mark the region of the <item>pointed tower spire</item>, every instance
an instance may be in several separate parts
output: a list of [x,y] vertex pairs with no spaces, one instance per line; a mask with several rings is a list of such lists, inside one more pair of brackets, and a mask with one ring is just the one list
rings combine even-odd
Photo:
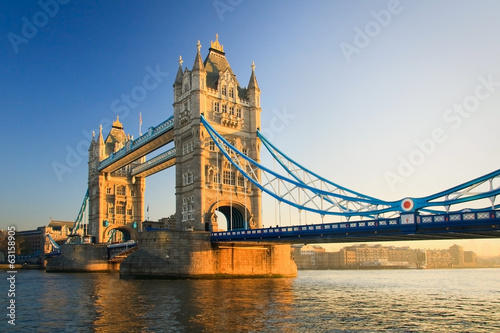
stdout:
[[174,84],[178,83],[182,83],[182,74],[183,76],[182,67],[182,62],[183,64],[182,56],[179,56],[179,61],[178,59],[179,65],[179,66],[176,77]]
[[180,98],[182,91],[183,72],[182,67],[183,59],[182,61],[182,56],[179,56],[179,65],[176,77],[173,85],[174,89],[174,101],[177,101],[179,97]]
[[197,46],[197,52],[192,70],[194,71],[197,70],[203,70],[205,69],[203,63],[200,52],[201,46],[201,44],[199,40],[198,39]]
[[205,67],[202,60],[200,52],[201,48],[201,44],[199,40],[198,39],[197,46],[197,52],[193,66],[192,71],[191,87],[194,91],[195,90],[205,89],[206,76],[206,72]]
[[260,89],[259,89],[255,74],[255,65],[253,61],[251,66],[252,70],[252,71],[248,86],[248,89],[255,89],[258,91],[260,91]]
[[252,70],[252,71],[247,90],[247,96],[250,102],[250,105],[257,107],[260,107],[260,89],[259,89],[255,74],[255,65],[253,61],[251,66]]
[[101,143],[104,144],[104,141],[102,131],[103,130],[102,123],[99,128],[99,134],[97,140],[97,141],[100,145]]

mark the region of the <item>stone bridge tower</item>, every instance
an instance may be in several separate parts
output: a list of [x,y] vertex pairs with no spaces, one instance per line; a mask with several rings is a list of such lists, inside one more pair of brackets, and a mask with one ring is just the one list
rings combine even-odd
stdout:
[[260,126],[260,92],[255,75],[255,67],[253,63],[250,79],[247,87],[241,87],[227,60],[217,35],[215,42],[211,42],[208,55],[203,62],[200,53],[201,46],[198,40],[196,57],[192,69],[182,69],[182,58],[179,59],[179,66],[174,85],[174,103],[176,162],[176,217],[179,229],[210,230],[229,230],[261,227],[261,192],[237,171],[218,150],[199,119],[202,114],[221,135],[241,151],[256,161],[260,162],[260,143],[255,132]]
[[[98,171],[99,163],[126,145],[132,139],[124,131],[121,123],[118,118],[113,123],[109,135],[104,139],[101,126],[98,138],[93,137],[89,150],[89,171],[88,178],[89,200],[89,233],[94,236],[96,243],[133,239],[137,239],[137,233],[141,223],[144,219],[144,203],[145,177],[130,177],[131,168],[145,159],[139,160],[110,173]],[[115,233],[118,229],[124,237],[116,239]]]

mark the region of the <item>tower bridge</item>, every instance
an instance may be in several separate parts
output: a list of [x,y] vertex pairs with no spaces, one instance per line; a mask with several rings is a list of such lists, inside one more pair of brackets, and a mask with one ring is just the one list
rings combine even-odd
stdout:
[[[266,139],[259,130],[261,113],[260,92],[253,63],[247,87],[241,86],[230,66],[223,48],[216,37],[203,61],[201,55],[201,45],[199,41],[192,69],[184,68],[181,56],[173,88],[174,96],[173,115],[134,141],[125,131],[117,118],[105,139],[101,130],[92,140],[89,150],[88,196],[89,200],[89,230],[97,243],[104,243],[116,229],[126,235],[125,239],[138,239],[138,250],[122,262],[130,275],[159,275],[192,276],[226,274],[238,275],[237,261],[242,268],[241,275],[294,275],[289,269],[290,259],[285,247],[276,244],[432,239],[500,237],[500,213],[496,199],[500,191],[500,170],[426,197],[388,201],[362,194],[325,179],[292,159]],[[144,220],[145,177],[174,166],[175,170],[176,202],[175,231],[140,232],[140,222]],[[263,193],[291,207],[299,214],[297,225],[263,228],[261,198]],[[260,163],[261,146],[265,148],[278,163],[282,171],[273,170]],[[304,226],[299,218],[305,212],[316,214],[323,222]],[[145,156],[172,142],[174,147],[146,161]],[[479,202],[484,204],[480,209],[471,209],[464,205]],[[340,221],[323,223],[325,217],[335,217]],[[218,216],[225,216],[226,223],[222,226]]]
[[[118,118],[114,123],[111,130],[105,139],[101,129],[97,137],[92,140],[89,152],[89,229],[97,243],[104,242],[112,229],[118,229],[133,238],[137,237],[137,227],[144,219],[144,202],[145,178],[172,166],[176,168],[176,212],[177,230],[218,231],[217,211],[223,215],[233,228],[255,228],[261,226],[261,192],[237,173],[216,149],[201,120],[201,115],[205,115],[217,130],[257,162],[260,158],[260,145],[256,130],[260,127],[260,90],[258,86],[253,65],[247,87],[241,86],[227,61],[223,47],[216,38],[203,62],[201,56],[201,43],[197,43],[197,52],[191,70],[182,67],[183,61],[181,57],[174,85],[174,115],[135,140],[126,135]],[[146,161],[145,156],[173,142],[175,147]]]

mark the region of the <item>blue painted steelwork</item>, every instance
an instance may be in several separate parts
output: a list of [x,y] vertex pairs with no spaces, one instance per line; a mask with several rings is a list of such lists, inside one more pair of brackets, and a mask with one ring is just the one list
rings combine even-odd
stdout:
[[176,157],[176,148],[174,147],[163,153],[133,168],[131,172],[131,176],[135,176],[158,165],[170,160],[171,160]]
[[[276,147],[260,133],[259,129],[256,134],[272,156],[282,167],[286,172],[298,181],[305,185],[308,185],[321,190],[325,190],[338,193],[345,195],[349,194],[350,195],[357,198],[363,198],[371,200],[373,205],[391,205],[391,203],[369,196],[351,190],[347,188],[334,183],[309,170],[293,160]],[[339,207],[344,210],[350,212],[354,211],[345,206],[344,207],[340,201]],[[332,203],[333,203],[328,197],[324,199]],[[369,216],[372,218],[376,218],[376,216]]]
[[[476,201],[489,198],[492,205],[480,209],[490,208],[494,209],[500,206],[494,204],[496,197],[500,192],[500,187],[494,187],[493,182],[500,179],[500,170],[491,173],[441,192],[426,197],[416,198],[405,198],[395,201],[385,201],[350,190],[325,179],[305,168],[281,152],[259,133],[258,134],[265,147],[270,151],[272,155],[293,179],[281,175],[265,167],[243,154],[220,135],[206,120],[202,114],[201,121],[216,145],[232,165],[236,167],[239,172],[261,190],[279,201],[284,202],[300,210],[305,210],[324,215],[335,215],[349,218],[354,216],[365,217],[388,217],[403,213],[416,212],[420,211],[430,213],[457,212],[450,210],[450,206],[472,201]],[[471,191],[485,183],[489,183],[489,189],[478,194]],[[261,171],[267,182],[262,182],[258,176]],[[281,193],[282,186],[286,191]]]
[[212,232],[211,237],[212,242],[256,241],[261,242],[281,242],[302,244],[309,243],[345,242],[366,241],[401,240],[443,239],[462,238],[500,238],[500,210],[479,210],[481,211],[442,214],[434,215],[421,215],[414,213],[404,214],[396,218],[351,222],[316,224],[308,225],[275,227],[235,231]]
[[[355,197],[338,193],[333,193],[313,187],[293,179],[288,178],[269,169],[245,155],[233,146],[226,140],[201,116],[201,120],[215,144],[233,166],[246,178],[261,190],[276,199],[286,203],[300,210],[304,210],[323,215],[331,215],[351,217],[352,216],[371,216],[388,212],[396,211],[399,206],[399,202],[383,202],[369,198]],[[268,183],[261,184],[258,173],[263,172]],[[280,186],[284,187],[285,193],[277,193]],[[356,209],[344,209],[349,205],[356,206]],[[324,206],[325,201],[329,206]],[[330,199],[328,201],[324,200],[326,198]]]
[[109,236],[108,239],[106,243],[109,243],[107,244],[111,243],[112,240],[117,230],[118,229],[113,229],[109,232]]
[[61,249],[60,245],[57,244],[50,235],[51,234],[47,234],[46,237],[48,238],[49,242],[52,246],[52,251],[51,251],[47,254],[51,255],[60,254]]
[[[418,210],[422,208],[431,207],[435,207],[437,206],[446,208],[452,205],[489,198],[493,208],[499,205],[494,205],[495,197],[500,194],[500,187],[494,188],[492,183],[496,180],[500,180],[500,169],[483,176],[443,191],[424,197],[413,199],[415,206],[414,210]],[[477,193],[470,192],[485,183],[489,183],[489,190],[485,192]]]
[[[347,188],[332,182],[320,176],[304,167],[289,157],[276,147],[268,140],[264,137],[260,131],[257,131],[257,135],[261,141],[273,157],[285,170],[289,174],[298,181],[306,185],[313,186],[316,188],[320,185],[317,184],[323,185],[325,190],[327,189],[332,192],[335,191],[344,191],[355,197],[365,198],[381,204],[387,204],[387,201],[382,200],[353,191]],[[329,185],[334,188],[331,189],[327,186]]]
[[107,245],[108,257],[108,259],[112,259],[117,256],[134,248],[137,247],[137,242],[133,240],[130,240],[125,242]]
[[84,218],[84,214],[88,203],[89,195],[89,190],[87,189],[86,193],[83,200],[82,204],[76,219],[74,228],[72,230],[72,234],[76,234],[76,233],[79,229]]
[[129,142],[123,148],[112,154],[107,158],[100,162],[98,169],[100,171],[114,162],[118,160],[127,154],[136,150],[141,147],[145,145],[152,140],[161,135],[171,130],[173,130],[174,126],[174,117],[172,116],[166,120],[155,127],[150,127],[147,133],[141,136],[137,139]]

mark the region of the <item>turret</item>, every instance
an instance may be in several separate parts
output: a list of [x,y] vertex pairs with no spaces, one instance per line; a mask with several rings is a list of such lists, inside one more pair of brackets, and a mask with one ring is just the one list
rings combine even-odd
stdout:
[[179,65],[177,73],[174,84],[173,83],[174,91],[174,102],[178,101],[182,93],[182,82],[183,78],[182,63],[183,63],[182,56],[179,56]]
[[206,73],[204,65],[201,56],[200,52],[201,46],[200,42],[198,39],[197,48],[197,52],[193,66],[192,71],[192,90],[205,90]]
[[260,90],[258,86],[255,74],[255,65],[253,61],[251,66],[252,70],[252,71],[247,90],[247,95],[251,106],[258,107],[260,107]]

